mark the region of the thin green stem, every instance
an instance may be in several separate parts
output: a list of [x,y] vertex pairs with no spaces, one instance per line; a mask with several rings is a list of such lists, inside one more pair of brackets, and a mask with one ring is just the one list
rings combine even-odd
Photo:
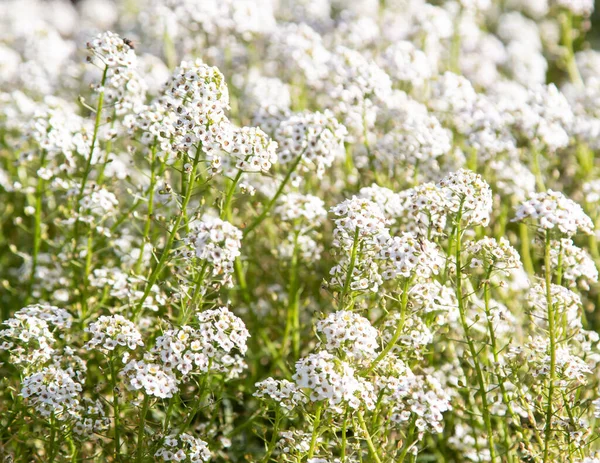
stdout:
[[545,436],[543,462],[548,463],[550,457],[549,452],[550,441],[552,437],[552,427],[553,405],[554,385],[556,373],[556,348],[554,311],[551,288],[552,276],[551,259],[550,254],[551,244],[550,231],[547,229],[545,239],[545,250],[544,257],[545,275],[546,297],[548,324],[550,359],[549,384],[548,389],[548,399],[546,413]]
[[[96,145],[98,133],[101,121],[105,93],[103,89],[99,94],[92,138],[90,148],[78,194],[76,203],[76,207],[79,208],[79,204],[84,194],[86,184],[90,173],[94,150]],[[107,77],[109,67],[105,66],[102,77],[100,87],[104,89]]]
[[[38,175],[35,197],[34,231],[33,236],[34,241],[32,255],[32,262],[28,294],[28,299],[31,298],[35,281],[36,272],[37,268],[39,251],[41,246],[42,212],[43,196],[44,194],[45,180],[42,176]],[[45,166],[46,151],[42,150],[40,161],[40,169]]]
[[151,166],[150,181],[148,193],[148,207],[146,220],[144,226],[143,236],[142,237],[139,256],[135,266],[135,272],[139,274],[144,257],[145,246],[149,236],[151,227],[154,209],[154,198],[157,178],[156,171],[156,157],[157,145],[156,142],[152,145],[151,152]]
[[459,309],[460,320],[474,365],[482,403],[482,413],[487,434],[488,445],[490,452],[490,459],[492,463],[496,462],[496,454],[490,412],[487,397],[487,390],[481,366],[478,358],[478,354],[473,341],[469,333],[469,327],[466,315],[466,310],[464,302],[464,297],[462,289],[462,248],[461,244],[462,240],[462,232],[461,228],[462,216],[462,203],[457,214],[455,248],[455,261],[457,277],[456,278],[456,293]]
[[344,417],[342,425],[342,439],[340,453],[340,457],[341,463],[345,463],[346,457],[347,435],[347,429],[348,411],[346,410],[344,414]]
[[367,374],[374,370],[378,363],[382,361],[390,351],[394,348],[402,333],[404,326],[408,304],[408,295],[411,279],[406,278],[402,290],[400,318],[395,332],[390,341],[379,355],[374,360],[364,374]]
[[579,87],[583,86],[583,82],[576,63],[573,42],[573,15],[571,11],[566,9],[559,14],[559,19],[561,27],[561,42],[566,51],[565,64],[567,72],[572,83]]
[[262,212],[249,226],[245,228],[243,232],[245,237],[255,230],[265,219],[271,211],[277,201],[283,192],[285,187],[289,181],[292,175],[300,163],[303,157],[304,152],[302,152],[293,162],[281,183],[278,189],[267,205]]
[[119,413],[120,415],[119,406],[119,395],[117,387],[117,382],[116,369],[112,360],[113,359],[109,359],[109,363],[111,378],[111,383],[113,398],[114,432],[114,438],[115,446],[114,453],[115,453],[114,457],[115,461],[119,461],[120,457],[120,434]]
[[[297,226],[294,236],[292,259],[290,266],[290,281],[288,287],[288,299],[286,319],[286,324],[284,332],[284,337],[282,349],[282,355],[286,357],[290,343],[293,348],[294,357],[298,358],[299,342],[299,315],[298,280],[298,241],[300,234],[300,228]],[[296,336],[298,339],[298,343],[296,343]]]
[[144,303],[157,279],[164,267],[169,257],[169,254],[174,242],[184,216],[183,212],[187,209],[195,184],[197,167],[200,159],[201,147],[198,145],[189,176],[187,187],[181,207],[181,211],[177,216],[169,235],[161,256],[160,260],[154,268],[146,284],[143,295],[137,306],[133,311],[133,318],[137,319],[142,311]]
[[146,418],[149,406],[149,396],[145,394],[141,412],[140,413],[140,421],[138,427],[137,449],[136,454],[136,463],[141,463],[142,461],[144,451],[144,447],[143,443],[144,439]]
[[319,403],[316,410],[314,419],[313,423],[313,427],[311,441],[309,450],[308,455],[308,459],[313,458],[317,445],[317,441],[319,433],[319,429],[323,404]]
[[361,411],[357,411],[357,417],[360,424],[363,432],[365,436],[370,453],[374,461],[378,463],[381,463],[381,460],[374,445],[366,424],[363,415]]
[[410,449],[413,442],[415,429],[416,429],[416,414],[411,420],[408,430],[406,438],[404,443],[402,452],[397,462],[400,463],[404,461]]
[[342,292],[339,299],[339,308],[343,310],[345,309],[345,299],[347,295],[350,288],[350,284],[356,263],[359,241],[359,235],[360,231],[357,226],[353,237],[353,244],[351,252],[350,262],[348,268]]
[[277,439],[279,436],[279,428],[281,423],[282,415],[279,407],[277,407],[276,412],[275,420],[272,432],[271,439],[269,443],[267,451],[265,455],[261,461],[261,463],[268,463],[277,443]]
[[225,219],[231,221],[232,217],[231,204],[236,188],[243,174],[243,170],[238,170],[236,177],[234,178],[226,195],[226,197],[221,210],[220,217],[222,220]]

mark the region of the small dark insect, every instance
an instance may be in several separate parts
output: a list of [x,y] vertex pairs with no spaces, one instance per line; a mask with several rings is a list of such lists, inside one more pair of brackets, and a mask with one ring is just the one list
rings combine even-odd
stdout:
[[124,38],[123,40],[125,44],[129,46],[131,49],[135,49],[135,45],[133,41],[130,39]]

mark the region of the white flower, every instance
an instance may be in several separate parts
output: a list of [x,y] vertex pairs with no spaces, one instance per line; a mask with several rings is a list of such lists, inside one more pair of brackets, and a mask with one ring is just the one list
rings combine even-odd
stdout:
[[93,336],[84,347],[89,350],[94,349],[98,349],[106,353],[108,353],[119,347],[125,347],[131,350],[135,350],[139,346],[143,346],[142,337],[135,324],[120,315],[114,315],[110,316],[100,316],[97,321],[90,324],[84,331],[89,333]]
[[530,218],[536,220],[540,228],[547,230],[558,229],[558,231],[570,237],[580,231],[588,234],[592,234],[594,229],[594,225],[592,221],[585,213],[580,205],[565,197],[562,193],[551,190],[546,191],[548,192],[537,193],[518,207],[516,213],[515,221],[522,221]]

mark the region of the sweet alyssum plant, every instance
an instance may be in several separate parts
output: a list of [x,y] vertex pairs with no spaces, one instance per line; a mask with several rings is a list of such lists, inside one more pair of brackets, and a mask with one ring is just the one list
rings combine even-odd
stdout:
[[190,1],[106,3],[86,0],[76,8],[61,2],[26,2],[32,27],[22,25],[23,10],[0,4],[0,48],[0,258],[2,317],[0,328],[0,459],[17,462],[291,462],[295,463],[414,462],[600,462],[597,420],[600,416],[597,226],[600,215],[600,171],[596,161],[600,56],[582,40],[594,4],[587,1],[485,1],[319,2]]

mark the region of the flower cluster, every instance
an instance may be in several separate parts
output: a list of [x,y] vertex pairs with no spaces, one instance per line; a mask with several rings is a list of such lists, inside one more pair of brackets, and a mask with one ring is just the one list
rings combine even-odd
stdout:
[[581,231],[587,234],[591,234],[594,228],[592,221],[585,213],[580,205],[569,199],[559,192],[548,190],[547,192],[537,193],[518,207],[516,211],[515,220],[522,220],[531,219],[536,220],[540,228],[544,230],[549,230],[558,229],[560,233],[571,236]]
[[342,414],[344,405],[354,409],[362,407],[372,410],[375,406],[375,397],[372,384],[357,376],[351,365],[338,359],[333,355],[325,351],[320,351],[300,359],[296,364],[293,379],[299,388],[309,390],[309,398],[311,402],[320,402],[325,401],[330,410]]
[[114,315],[110,316],[100,316],[97,321],[90,324],[85,330],[93,336],[85,345],[85,349],[98,349],[108,354],[121,346],[134,351],[137,347],[145,346],[141,335],[134,323],[120,315]]
[[80,395],[83,389],[81,384],[67,371],[53,366],[49,366],[24,378],[22,384],[20,395],[25,399],[44,417],[48,418],[53,417],[60,420],[66,420],[70,418],[70,415],[75,413],[79,405]]
[[334,352],[339,351],[348,356],[359,359],[364,358],[375,358],[378,347],[378,332],[366,318],[349,311],[339,311],[329,315],[325,318],[318,321],[315,327],[317,332],[323,335],[325,338],[323,345],[326,350]]
[[331,112],[327,111],[323,113],[304,112],[292,115],[280,123],[275,132],[274,137],[279,146],[279,162],[283,165],[300,161],[305,172],[316,171],[317,177],[321,178],[327,168],[331,166],[336,157],[343,155],[344,151],[343,141],[347,130],[335,118]]
[[206,442],[187,433],[173,434],[165,437],[159,449],[154,455],[154,457],[163,461],[188,461],[193,463],[210,461],[212,456],[210,451]]
[[192,223],[190,233],[186,236],[185,241],[191,248],[193,252],[187,257],[194,257],[209,264],[212,268],[212,272],[214,276],[223,275],[225,282],[230,282],[229,277],[233,270],[233,265],[236,258],[240,256],[242,232],[230,223],[215,217],[205,216],[202,220]]

